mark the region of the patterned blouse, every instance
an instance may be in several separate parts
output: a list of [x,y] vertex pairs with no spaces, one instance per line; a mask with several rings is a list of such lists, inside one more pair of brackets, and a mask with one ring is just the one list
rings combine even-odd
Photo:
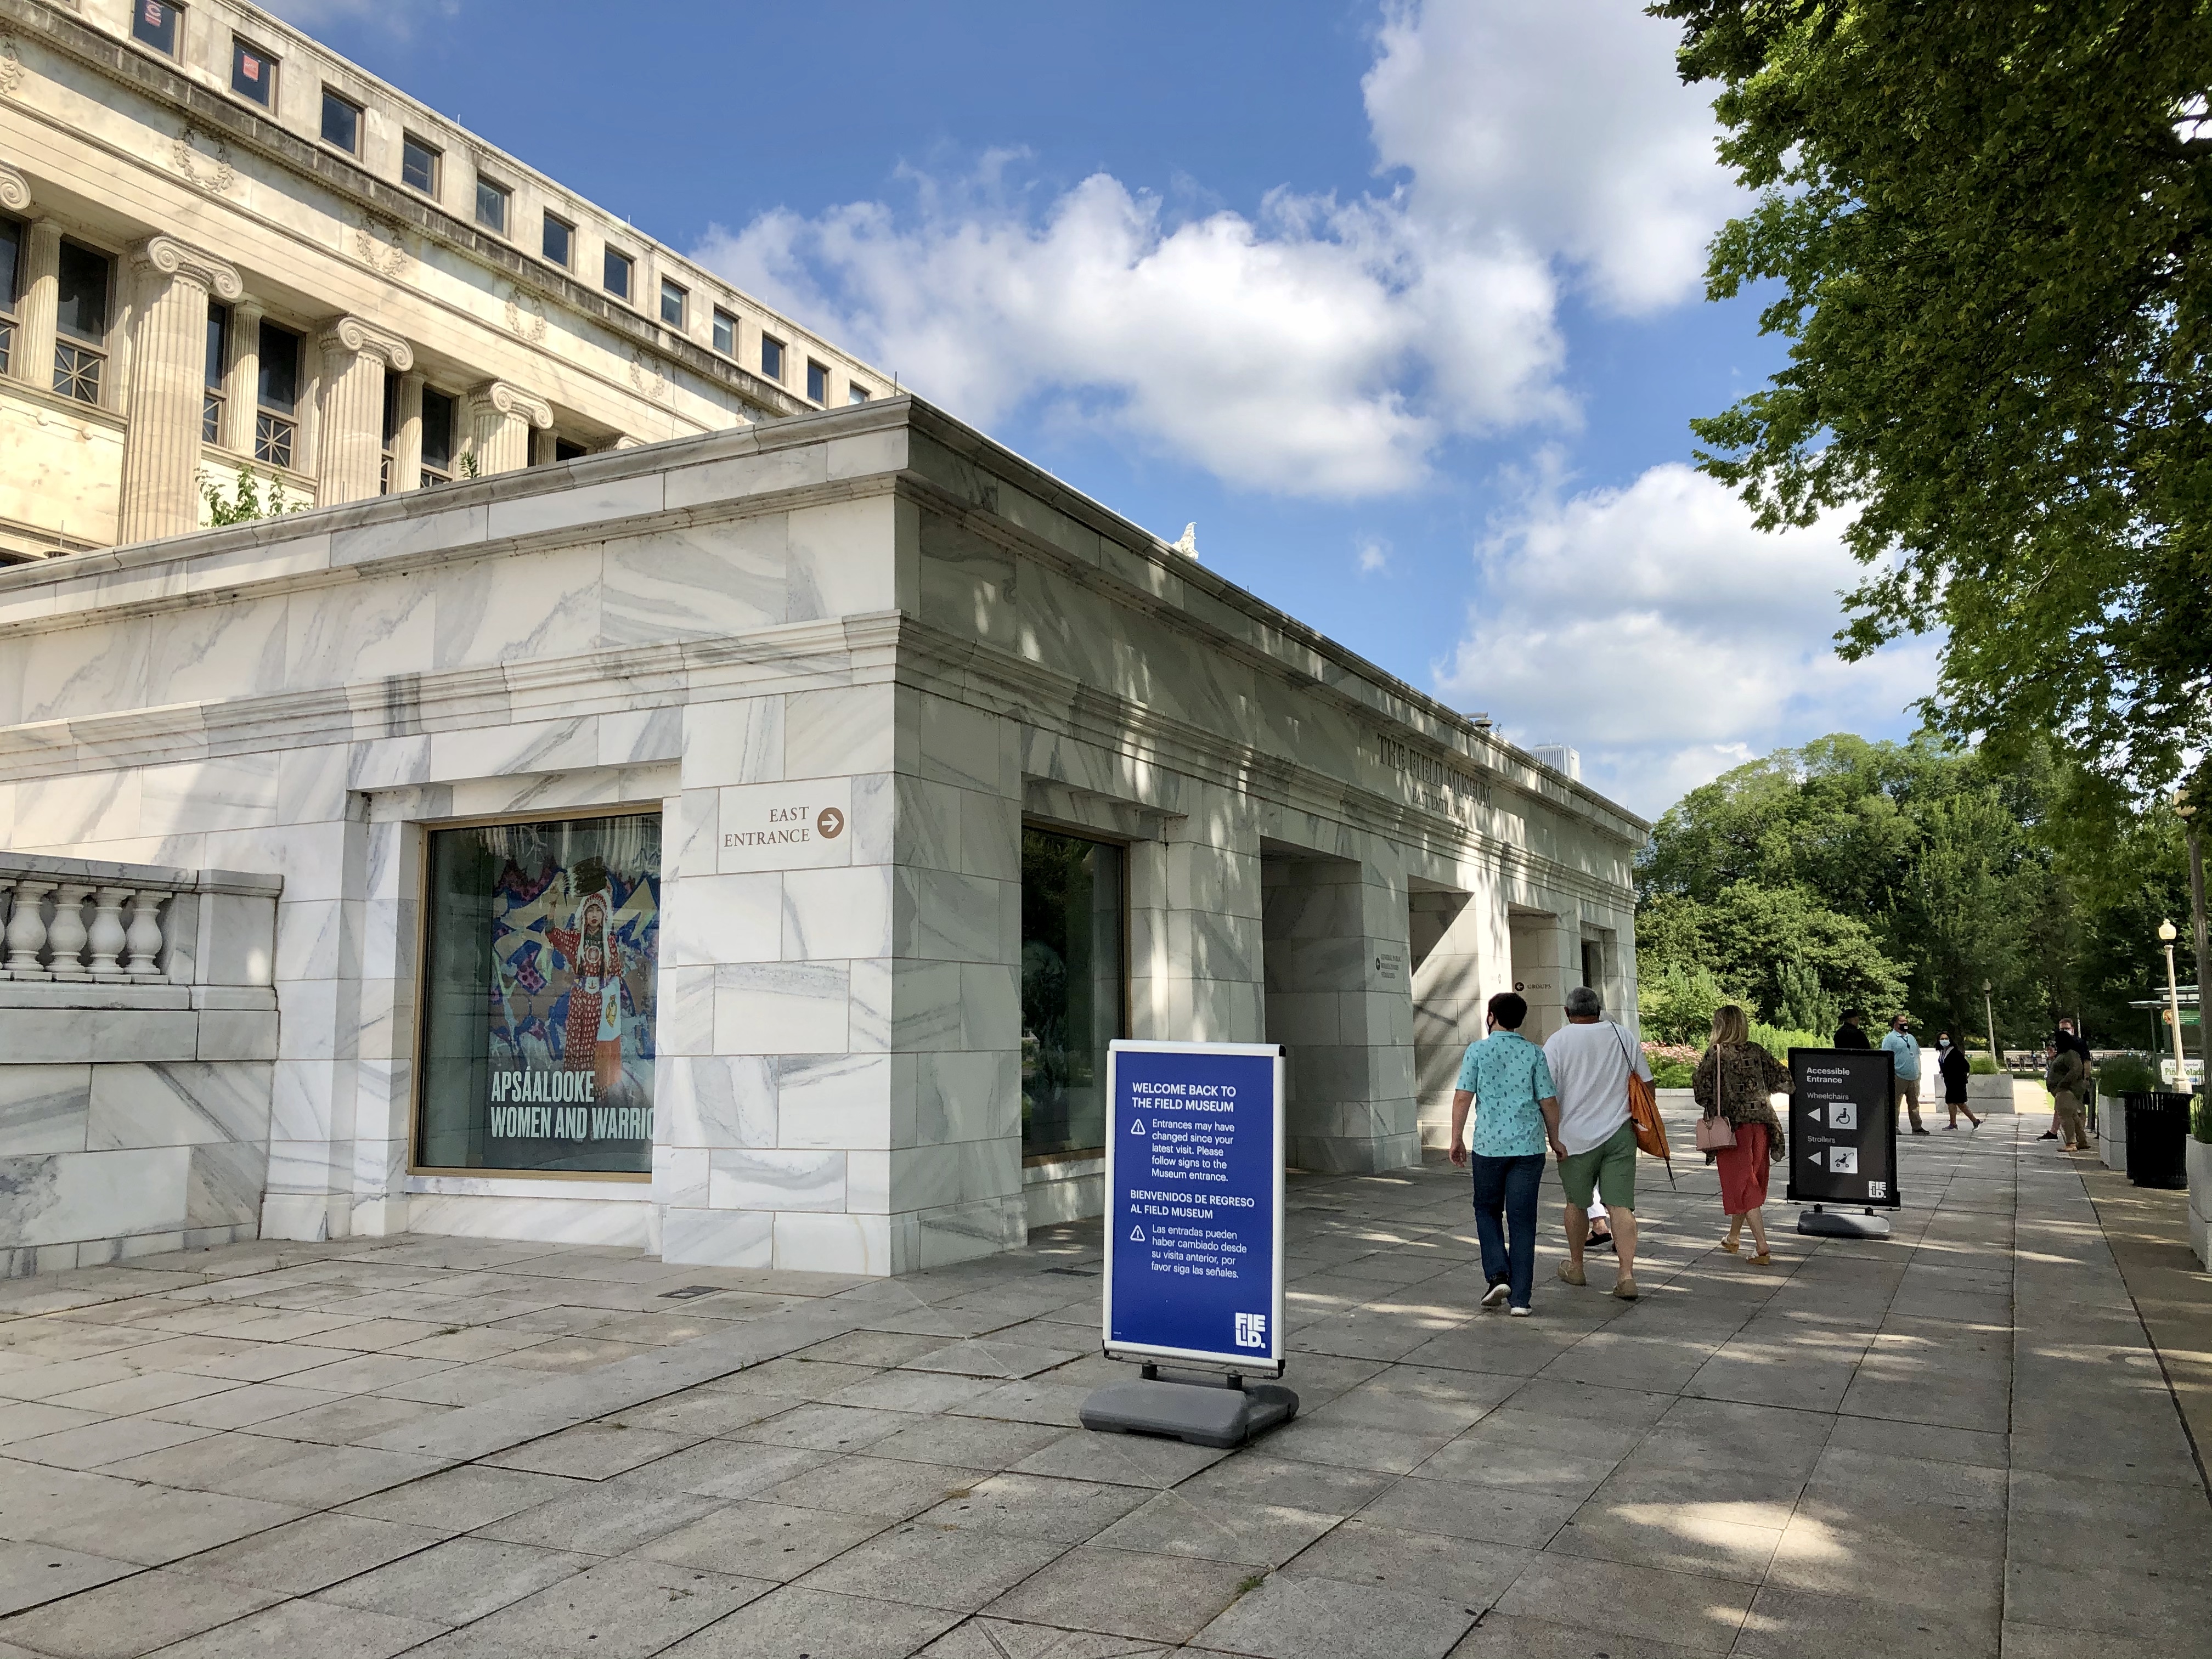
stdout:
[[1469,1046],[1464,1057],[1456,1087],[1475,1095],[1474,1124],[1469,1144],[1475,1156],[1496,1158],[1540,1155],[1547,1149],[1547,1127],[1539,1101],[1554,1097],[1557,1091],[1544,1050],[1514,1031],[1499,1030]]
[[1716,1068],[1726,1084],[1717,1110],[1734,1127],[1755,1122],[1767,1126],[1769,1161],[1779,1164],[1785,1157],[1785,1132],[1768,1099],[1771,1093],[1794,1093],[1795,1085],[1788,1067],[1756,1042],[1711,1044],[1698,1061],[1692,1080],[1693,1098],[1708,1117],[1716,1115]]

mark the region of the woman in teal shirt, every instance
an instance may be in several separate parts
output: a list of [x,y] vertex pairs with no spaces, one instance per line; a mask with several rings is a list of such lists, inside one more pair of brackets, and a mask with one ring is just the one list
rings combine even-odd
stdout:
[[1531,1314],[1538,1197],[1547,1143],[1563,1156],[1557,1137],[1559,1104],[1544,1049],[1519,1035],[1528,1008],[1524,998],[1508,991],[1489,1000],[1486,1019],[1489,1035],[1466,1050],[1454,1097],[1450,1159],[1457,1165],[1471,1162],[1464,1137],[1471,1107],[1475,1112],[1472,1152],[1474,1206],[1487,1290],[1482,1305],[1490,1310],[1509,1301],[1514,1316]]

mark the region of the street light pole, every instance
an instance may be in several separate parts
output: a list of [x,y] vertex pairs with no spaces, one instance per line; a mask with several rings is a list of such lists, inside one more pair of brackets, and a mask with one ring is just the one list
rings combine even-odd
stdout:
[[2208,984],[2212,982],[2212,949],[2208,949],[2208,924],[2202,834],[2196,805],[2178,799],[2176,810],[2184,821],[2189,854],[2194,948],[2198,996],[2200,1060],[2206,1062],[2209,1084],[2212,1084],[2212,1048],[2207,1046],[2212,1040],[2212,1026],[2208,1026],[2208,1018],[2212,1018],[2212,995],[2208,995]]
[[1992,1059],[2001,1073],[2006,1071],[1997,1043],[1996,1031],[1995,1027],[1991,996],[1993,987],[1991,981],[1985,979],[1984,985],[1985,1005],[1985,1013]]
[[2178,1091],[2189,1093],[2185,1053],[2181,1036],[2174,945],[2179,932],[2168,918],[2161,921],[2158,932],[2164,952],[2169,983],[2169,1012],[2175,1070],[2175,1087]]

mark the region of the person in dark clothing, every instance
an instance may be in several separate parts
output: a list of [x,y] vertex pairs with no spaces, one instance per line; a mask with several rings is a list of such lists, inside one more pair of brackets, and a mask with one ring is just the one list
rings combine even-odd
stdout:
[[1954,1042],[1942,1048],[1939,1068],[1944,1085],[1945,1102],[1950,1118],[1945,1127],[1955,1130],[1957,1116],[1963,1111],[1974,1128],[1978,1128],[1980,1121],[1967,1106],[1970,1063],[1962,1048]]
[[1870,1049],[1872,1046],[1860,1023],[1863,1017],[1863,1010],[1849,1009],[1843,1012],[1843,1022],[1833,1036],[1832,1046],[1838,1049]]

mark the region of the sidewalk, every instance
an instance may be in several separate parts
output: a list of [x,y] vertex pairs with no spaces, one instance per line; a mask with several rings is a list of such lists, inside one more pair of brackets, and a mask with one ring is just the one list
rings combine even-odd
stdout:
[[0,1285],[0,1656],[380,1658],[389,1655],[812,1659],[1110,1659],[1180,1650],[1286,1659],[1649,1659],[1866,1651],[1914,1659],[2212,1654],[2205,1613],[2212,1510],[2166,1383],[2075,1163],[2034,1139],[2032,1118],[1903,1144],[1905,1209],[1887,1244],[1800,1240],[1778,1202],[1772,1270],[1721,1254],[1715,1179],[1688,1153],[1675,1190],[1645,1161],[1639,1304],[1612,1299],[1607,1257],[1579,1291],[1540,1274],[1534,1320],[1482,1313],[1463,1176],[1440,1164],[1388,1176],[1294,1179],[1289,1218],[1297,1422],[1233,1455],[1074,1428],[1087,1389],[1127,1370],[1097,1357],[1097,1224],[1040,1234],[1023,1253],[887,1282],[668,1267],[631,1252],[422,1238],[239,1248]]

